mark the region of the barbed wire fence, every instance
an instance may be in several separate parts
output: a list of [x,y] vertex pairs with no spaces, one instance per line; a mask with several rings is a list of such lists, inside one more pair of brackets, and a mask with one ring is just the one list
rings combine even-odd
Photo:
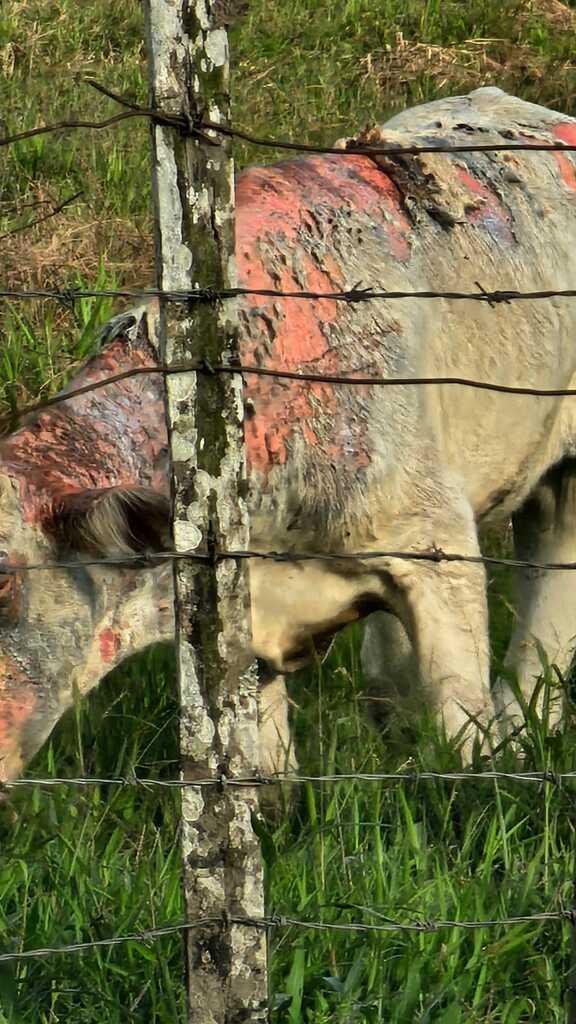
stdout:
[[[225,111],[221,121],[183,111],[191,95],[190,80],[180,83],[188,98],[184,103],[182,89],[172,100],[174,111],[163,104],[146,108],[89,79],[87,83],[126,109],[102,122],[70,119],[0,137],[0,148],[40,135],[76,130],[104,130],[133,118],[145,119],[153,128],[167,133],[160,144],[165,147],[170,131],[194,146],[205,173],[207,149],[222,155],[220,186],[225,189],[230,170],[224,142],[236,138],[255,146],[337,156],[366,155],[404,156],[435,153],[576,151],[576,145],[528,143],[393,146],[379,147],[347,144],[345,148],[325,147],[258,137],[227,124]],[[160,288],[139,290],[105,289],[0,290],[0,299],[55,301],[71,307],[81,298],[108,297],[139,300],[160,299],[162,306],[183,307],[189,320],[196,309],[211,309],[222,327],[221,307],[229,300],[248,295],[304,301],[330,299],[352,305],[379,300],[419,300],[477,301],[493,307],[512,302],[576,298],[576,288],[538,291],[487,290],[477,281],[477,292],[433,291],[392,291],[359,283],[353,288],[340,291],[289,291],[208,284],[201,288],[181,287],[165,275]],[[265,935],[286,928],[332,931],[430,933],[449,928],[478,929],[541,922],[567,923],[576,929],[576,910],[564,907],[536,914],[475,921],[443,920],[321,922],[285,915],[241,914],[224,901],[214,914],[188,915],[185,920],[133,933],[63,946],[0,953],[0,963],[34,959],[113,946],[132,941],[151,942],[173,934],[232,935],[235,928]],[[242,364],[237,347],[227,361],[198,358],[198,339],[189,323],[186,341],[191,342],[196,358],[177,358],[178,345],[156,364],[111,375],[17,410],[17,416],[30,415],[142,374],[162,374],[170,400],[170,379],[186,382],[194,391],[201,381],[234,380],[250,375],[354,387],[456,386],[514,395],[576,398],[576,388],[549,389],[506,385],[458,377],[385,378],[363,374],[361,367],[339,375],[307,373]],[[551,786],[574,801],[571,785],[576,781],[576,773],[475,771],[451,772],[343,773],[322,775],[288,772],[269,775],[253,769],[239,774],[207,772],[205,776],[161,779],[139,777],[21,778],[0,785],[4,793],[24,787],[86,787],[104,785],[227,793],[306,783],[340,784],[349,781],[380,784],[413,785],[431,781],[492,783],[501,780],[528,785]],[[219,564],[232,560],[237,565],[250,559],[269,559],[278,561],[399,559],[437,563],[449,561],[563,572],[576,570],[576,562],[545,562],[471,555],[434,548],[426,551],[260,551],[214,544],[206,551],[191,548],[86,560],[83,564],[128,567],[141,570],[169,560],[177,567],[195,565],[215,577]],[[256,979],[246,1009],[252,1020],[266,1020],[265,989],[262,979],[263,943],[253,963]],[[39,564],[0,562],[2,576],[73,567],[75,562],[60,560]],[[24,230],[57,215],[79,197],[78,192],[14,231]],[[190,1012],[189,1021],[206,1021],[205,994]],[[169,327],[182,342],[182,315],[169,316]],[[193,576],[176,583],[184,605]],[[14,426],[13,414],[0,417],[0,435]],[[256,852],[253,837],[246,837],[253,869]],[[156,61],[163,62],[168,52],[156,42]],[[254,678],[246,691],[252,695],[251,724],[254,728]],[[215,628],[207,603],[204,609],[207,629]],[[236,614],[246,617],[246,599],[243,595]],[[214,1014],[213,1021],[224,1021],[224,1003]],[[355,907],[362,912],[378,916],[376,908]],[[183,735],[184,761],[192,759]],[[152,8],[162,8],[162,0],[150,0]],[[238,400],[233,387],[228,390],[228,399]],[[228,320],[228,338],[235,336]],[[189,877],[194,871],[194,863],[188,865]],[[157,93],[162,93],[160,72]],[[182,395],[181,386],[171,395]]]

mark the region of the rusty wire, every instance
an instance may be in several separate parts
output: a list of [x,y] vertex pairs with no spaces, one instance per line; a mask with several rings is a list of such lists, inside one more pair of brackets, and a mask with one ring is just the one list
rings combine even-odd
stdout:
[[169,302],[183,304],[208,304],[244,296],[255,296],[301,300],[330,300],[354,304],[366,301],[415,299],[420,300],[477,301],[493,306],[519,301],[527,301],[558,298],[576,299],[576,289],[550,289],[527,291],[510,289],[488,290],[477,282],[478,291],[390,290],[383,288],[365,287],[360,283],[348,289],[328,291],[298,290],[287,290],[268,288],[257,289],[243,286],[219,289],[213,288],[201,288],[175,291],[150,288],[137,290],[129,289],[0,289],[0,299],[29,300],[54,300],[66,305],[72,305],[75,301],[86,298],[126,298],[140,301],[152,298],[159,298]]
[[326,922],[300,919],[285,915],[274,915],[267,917],[253,917],[226,913],[221,916],[213,916],[171,924],[113,937],[73,943],[64,946],[40,948],[0,954],[0,963],[12,962],[33,959],[43,959],[56,955],[88,952],[95,949],[111,947],[129,942],[142,942],[146,943],[194,929],[212,926],[216,928],[234,925],[271,931],[290,928],[305,930],[325,931],[381,933],[390,932],[433,933],[446,929],[476,930],[497,927],[512,927],[524,924],[539,924],[553,922],[574,924],[574,912],[566,909],[484,920],[463,920],[425,919],[403,922],[388,919],[390,911],[385,914],[375,908],[360,908],[384,920],[379,924],[360,921],[346,922]]
[[356,155],[393,157],[418,155],[430,153],[449,153],[529,151],[542,152],[576,152],[576,145],[562,142],[552,143],[491,143],[474,144],[442,145],[374,146],[347,142],[345,148],[312,144],[255,136],[241,129],[184,113],[174,114],[155,108],[146,107],[116,93],[92,79],[85,79],[85,83],[127,109],[102,121],[91,121],[79,119],[69,119],[0,137],[0,148],[40,135],[79,129],[101,130],[133,118],[145,118],[156,124],[172,128],[212,145],[220,145],[214,135],[238,139],[254,146],[317,154],[330,154],[344,157]]

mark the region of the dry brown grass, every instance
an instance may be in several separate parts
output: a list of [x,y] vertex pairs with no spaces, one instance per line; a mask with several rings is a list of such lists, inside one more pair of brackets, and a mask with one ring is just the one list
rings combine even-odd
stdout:
[[[154,286],[154,259],[152,226],[150,222],[119,217],[96,217],[93,209],[80,202],[43,223],[6,236],[1,241],[3,287],[14,290],[58,290],[77,287],[94,288],[103,287],[142,288]],[[62,350],[50,372],[46,372],[44,384],[51,392],[61,381],[62,374],[76,365],[67,353],[68,343],[73,341],[78,329],[74,313],[67,305],[50,304],[51,329],[62,337]],[[31,205],[14,213],[13,219],[17,225],[34,219],[53,206],[53,198],[43,200],[44,189],[35,187],[36,200],[26,199]],[[44,302],[33,300],[22,305],[21,311],[35,331],[41,333],[46,311]],[[18,392],[19,403],[24,404],[32,399],[21,380]],[[0,323],[10,312],[13,304],[4,304],[0,309]]]
[[[2,274],[6,287],[14,289],[56,288],[79,278],[89,281],[97,278],[100,265],[105,264],[108,274],[120,281],[125,288],[146,287],[152,280],[154,263],[152,229],[150,223],[141,223],[118,217],[98,218],[80,202],[73,209],[63,211],[56,217],[41,224],[7,236],[2,241]],[[37,211],[33,210],[30,215],[31,220]]]
[[[251,27],[238,48],[238,118],[262,133],[311,138],[316,122],[324,126],[327,142],[357,122],[357,108],[390,111],[448,93],[466,92],[483,84],[495,84],[530,99],[569,110],[576,105],[575,65],[566,41],[576,29],[576,11],[559,0],[504,0],[492,19],[483,23],[486,37],[454,42],[464,16],[474,33],[477,15],[462,12],[466,2],[446,2],[439,15],[447,25],[429,38],[450,40],[445,46],[420,41],[426,27],[393,7],[377,49],[369,50],[379,31],[362,27],[361,17],[348,27],[362,34],[357,43],[338,43],[338,62],[326,38],[307,37],[314,26],[305,19],[288,26],[282,5],[271,7],[268,27],[278,21],[278,39],[293,31],[302,51],[295,65],[295,48],[284,45],[255,47]],[[108,133],[47,139],[41,160],[34,161],[34,146],[27,146],[5,175],[0,195],[1,275],[8,288],[19,289],[65,287],[96,281],[102,268],[116,285],[129,288],[150,285],[154,274],[152,231],[141,184],[149,176],[143,165],[148,146],[144,131],[139,140],[122,131]],[[97,119],[113,111],[109,103],[78,82],[88,73],[136,95],[145,77],[138,4],[129,0],[123,12],[113,0],[77,6],[74,16],[52,0],[5,0],[0,21],[0,94],[4,99],[2,112],[12,130],[78,112]],[[85,195],[54,218],[23,232],[1,236],[60,202],[81,187]],[[67,147],[74,147],[74,160],[59,167],[57,155]],[[297,71],[303,78],[296,103],[292,94]],[[506,40],[512,5],[515,11],[510,38]],[[324,62],[322,74],[313,72],[316,58]],[[392,38],[393,12],[400,30]],[[369,7],[360,3],[357,9],[366,16]],[[549,39],[537,41],[540,29]]]
[[571,32],[576,31],[576,11],[559,0],[529,0],[525,5],[525,13],[528,18],[533,18],[563,32]]
[[[363,60],[367,75],[377,75],[384,97],[400,106],[432,88],[436,94],[463,92],[486,85],[496,85],[510,92],[526,96],[531,91],[540,93],[548,83],[550,94],[557,94],[556,102],[560,103],[560,95],[576,89],[576,60],[545,59],[527,44],[494,38],[474,38],[453,46],[434,45],[407,40],[398,31],[394,45],[382,51],[370,54]],[[533,0],[529,7],[534,7],[536,3],[564,7],[558,0]],[[576,12],[565,9],[572,19],[576,22]],[[554,95],[550,95],[548,103],[554,106]]]

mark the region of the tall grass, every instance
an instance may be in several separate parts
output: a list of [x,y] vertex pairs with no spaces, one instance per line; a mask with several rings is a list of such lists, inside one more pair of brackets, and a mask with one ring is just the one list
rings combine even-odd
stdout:
[[[344,783],[302,785],[279,822],[260,821],[268,909],[315,921],[487,920],[571,905],[574,873],[573,790],[516,783],[422,783],[417,786]],[[291,4],[253,0],[248,15],[233,31],[235,120],[259,133],[328,142],[409,103],[491,82],[574,113],[573,36],[550,22],[544,7],[507,0],[342,0],[298,0]],[[271,939],[271,1018],[278,1024],[340,1022],[426,1024],[553,1022],[563,1020],[569,958],[568,925],[551,924],[409,934],[280,930]],[[178,858],[178,803],[174,794],[104,787],[20,790],[0,811],[0,949],[13,951],[122,934],[180,918],[182,914]],[[13,286],[127,286],[152,282],[147,126],[134,124],[103,133],[81,132],[23,142],[5,154],[0,196],[0,235],[35,215],[28,202],[54,203],[81,188],[80,201],[44,226],[3,239],[3,277]],[[83,4],[45,0],[5,0],[0,13],[0,103],[8,131],[77,114],[100,119],[111,111],[108,102],[80,82],[87,74],[142,100],[146,94],[140,6],[135,2]],[[0,969],[0,1024],[171,1022],[184,1019],[180,943],[168,939],[5,965]],[[161,649],[125,665],[65,718],[30,768],[36,775],[127,775],[136,767],[168,777],[177,771],[176,708],[172,654]],[[406,767],[456,768],[458,759],[428,721],[391,721],[382,735],[365,718],[356,630],[341,638],[327,664],[293,681],[293,717],[300,763],[310,773],[393,771]],[[110,301],[86,300],[70,309],[47,303],[5,304],[0,312],[0,401],[8,408],[55,390],[92,348],[95,324],[112,312]],[[571,711],[565,732],[555,736],[528,706],[523,767],[558,772],[573,768],[575,747]],[[510,629],[509,578],[501,572],[490,589],[495,663],[501,659]],[[238,163],[272,159],[271,153],[238,148]],[[517,770],[516,754],[503,748],[496,766]]]

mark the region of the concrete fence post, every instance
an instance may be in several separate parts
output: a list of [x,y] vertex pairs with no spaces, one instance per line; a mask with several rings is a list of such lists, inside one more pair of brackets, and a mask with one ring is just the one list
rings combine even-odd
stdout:
[[[211,917],[217,920],[189,929],[185,935],[189,1024],[235,1024],[267,1021],[266,936],[259,926],[234,923],[234,917],[263,917],[263,874],[258,840],[252,829],[252,813],[257,807],[256,789],[225,786],[226,775],[253,774],[259,763],[256,676],[249,657],[249,595],[247,562],[216,559],[214,566],[175,561],[177,653],[181,709],[180,737],[183,778],[218,776],[224,781],[217,787],[182,790],[182,847],[186,912],[189,920]],[[242,381],[239,375],[200,373],[169,374],[166,379],[174,507],[174,542],[176,550],[247,548],[249,539],[243,437]],[[169,127],[153,125],[153,160],[159,285],[163,290],[234,286],[233,162],[228,147]],[[145,0],[152,104],[162,110],[195,118],[203,113],[213,122],[226,123],[229,113],[228,37],[208,0]],[[240,361],[234,303],[184,306],[161,302],[161,350],[166,363],[203,359],[206,365]]]

